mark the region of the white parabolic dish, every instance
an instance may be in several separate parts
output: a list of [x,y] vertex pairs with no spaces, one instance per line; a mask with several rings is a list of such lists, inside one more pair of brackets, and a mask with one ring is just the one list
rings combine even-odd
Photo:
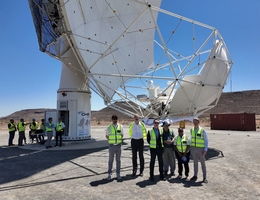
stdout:
[[[137,113],[143,118],[154,118],[180,120],[198,116],[216,105],[227,80],[232,65],[232,61],[223,39],[217,29],[196,21],[176,14],[161,8],[161,0],[152,0],[148,2],[144,0],[72,0],[29,0],[41,50],[60,60],[78,77],[85,89],[89,87],[101,97],[106,105],[131,116]],[[61,87],[63,91],[71,88]]]

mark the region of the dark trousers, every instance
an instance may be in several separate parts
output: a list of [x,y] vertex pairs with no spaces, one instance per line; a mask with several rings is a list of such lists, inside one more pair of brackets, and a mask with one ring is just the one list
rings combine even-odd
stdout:
[[144,169],[144,157],[143,152],[144,144],[144,140],[142,139],[131,139],[132,156],[133,173],[136,173],[137,171],[137,151],[139,152],[140,168],[140,173],[143,173]]
[[8,144],[9,146],[13,145],[13,140],[15,135],[15,131],[11,131],[10,133],[9,131],[9,139]]
[[157,157],[159,164],[159,168],[160,176],[163,177],[163,148],[155,148],[157,149],[150,148],[150,154],[151,158],[150,163],[150,177],[153,177],[154,175],[154,168],[156,156],[157,156]]
[[56,145],[58,145],[58,138],[59,140],[59,146],[62,146],[62,138],[63,132],[57,131],[56,132]]
[[[188,177],[189,175],[189,165],[188,165],[190,158],[190,153],[189,151],[186,155],[186,159],[188,159],[184,162],[183,163],[182,157],[180,157],[178,153],[175,151],[175,153],[178,163],[178,171],[179,175],[182,175],[183,170],[183,166],[184,164],[185,172],[185,176]],[[182,154],[183,156],[183,153]]]
[[19,131],[18,145],[21,146],[22,146],[23,140],[25,137],[25,131]]

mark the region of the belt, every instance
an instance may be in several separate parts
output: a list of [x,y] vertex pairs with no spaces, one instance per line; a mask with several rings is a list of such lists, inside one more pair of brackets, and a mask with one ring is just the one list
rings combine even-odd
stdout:
[[54,132],[52,131],[46,131],[49,132]]
[[110,144],[108,145],[118,146],[116,145],[121,145],[123,143],[118,143],[120,144]]

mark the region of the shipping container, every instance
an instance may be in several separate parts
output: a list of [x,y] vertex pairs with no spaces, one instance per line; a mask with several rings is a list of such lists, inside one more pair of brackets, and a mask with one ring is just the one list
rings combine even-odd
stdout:
[[228,113],[226,114],[210,114],[210,118],[211,128],[213,130],[231,130],[250,131],[256,131],[256,124],[255,117],[255,113]]

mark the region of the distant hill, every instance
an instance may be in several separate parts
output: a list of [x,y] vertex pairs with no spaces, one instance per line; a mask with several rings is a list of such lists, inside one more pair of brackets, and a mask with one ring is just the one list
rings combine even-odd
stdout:
[[206,112],[206,114],[215,113],[245,113],[243,112],[251,113],[255,113],[256,115],[260,115],[260,90],[249,90],[251,91],[246,91],[232,92],[222,93],[222,94],[218,103],[217,106]]
[[[208,111],[201,116],[204,122],[209,122],[209,115],[215,113],[213,114],[220,113],[241,113],[245,112],[250,113],[255,113],[256,115],[260,115],[260,90],[252,90],[248,91],[231,92],[223,93],[222,94],[218,103],[217,106]],[[110,108],[106,107],[98,111],[91,111],[91,125],[105,125],[109,124],[112,114],[118,114],[121,124],[128,124],[132,119],[132,118]],[[50,110],[55,110],[53,109],[48,109],[40,108],[38,109],[29,109],[18,111],[9,115],[5,117],[0,118],[0,128],[6,129],[7,124],[12,117],[17,123],[20,118],[24,118],[28,123],[32,118],[36,118],[38,122],[43,118],[45,111]],[[260,118],[259,120],[257,116],[257,123],[258,127],[260,123]]]

